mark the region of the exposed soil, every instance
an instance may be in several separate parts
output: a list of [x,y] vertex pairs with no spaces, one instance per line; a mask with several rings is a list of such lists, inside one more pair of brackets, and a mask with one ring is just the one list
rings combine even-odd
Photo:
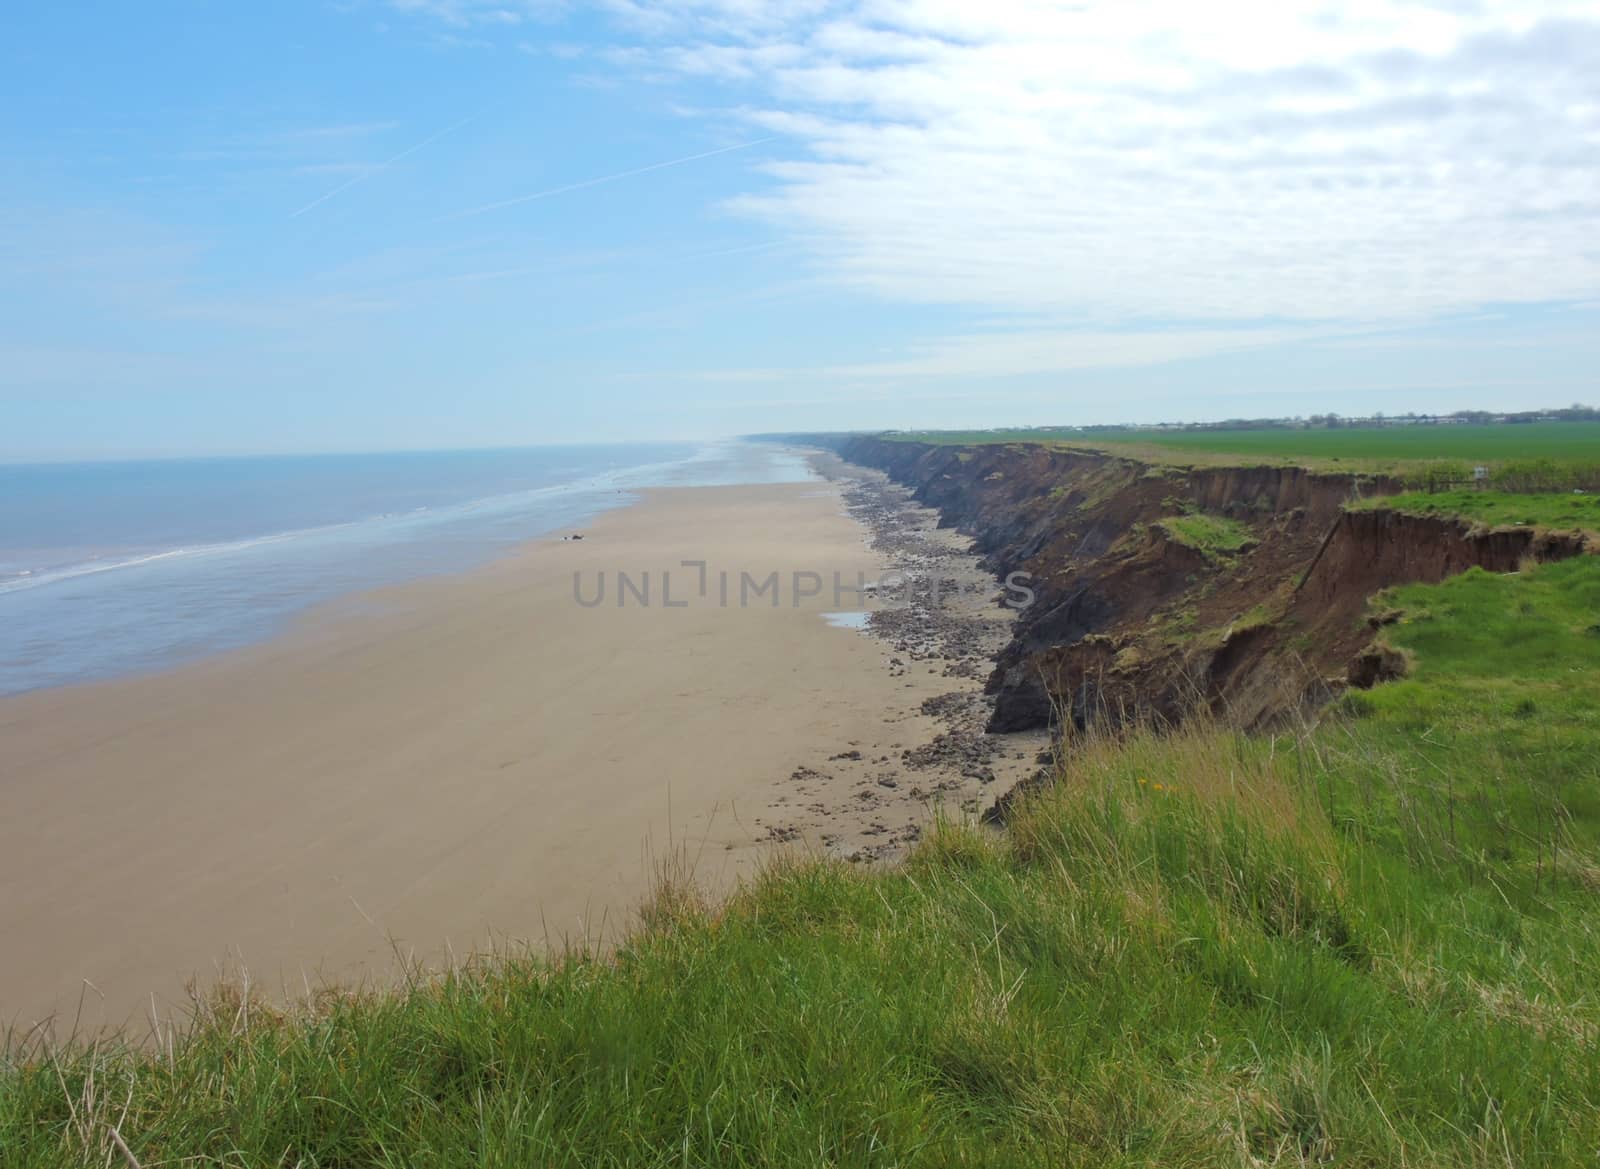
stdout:
[[[834,448],[851,461],[881,469],[939,512],[939,524],[968,534],[993,582],[1021,572],[1034,595],[999,649],[985,689],[994,704],[985,727],[992,733],[1044,728],[1069,715],[1079,726],[1098,720],[1176,721],[1200,706],[1247,726],[1271,725],[1341,691],[1404,668],[1373,643],[1378,623],[1367,610],[1374,592],[1407,581],[1434,582],[1473,566],[1513,572],[1524,559],[1554,559],[1593,550],[1590,536],[1517,528],[1487,530],[1456,520],[1405,515],[1382,509],[1345,511],[1353,499],[1397,493],[1400,483],[1380,477],[1314,472],[1299,468],[1154,466],[1119,457],[1023,443],[954,447],[860,437],[835,440]],[[977,670],[984,641],[942,643],[935,632],[906,619],[904,635],[887,626],[904,656],[953,650],[956,671]],[[981,775],[983,750],[955,737],[908,755],[908,764],[932,757]],[[1195,545],[1175,535],[1174,518],[1199,517],[1229,534],[1232,547]]]

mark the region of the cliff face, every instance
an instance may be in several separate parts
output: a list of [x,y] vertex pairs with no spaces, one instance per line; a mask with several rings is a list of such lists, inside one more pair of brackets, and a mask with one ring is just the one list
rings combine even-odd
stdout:
[[1336,604],[1351,591],[1367,594],[1406,581],[1434,583],[1475,566],[1494,572],[1514,572],[1525,559],[1540,561],[1565,558],[1585,551],[1585,538],[1573,533],[1542,532],[1526,527],[1481,530],[1462,520],[1417,516],[1381,510],[1352,511],[1341,516],[1322,553],[1309,568],[1299,593],[1307,607]]
[[1189,468],[1153,466],[1114,456],[1020,443],[962,447],[856,437],[823,442],[851,462],[881,469],[941,513],[941,523],[971,535],[997,577],[1026,572],[1035,602],[1023,611],[987,685],[997,700],[990,730],[1009,731],[1040,726],[1067,715],[1080,725],[1098,719],[1178,719],[1201,703],[1249,725],[1265,724],[1351,684],[1367,684],[1386,659],[1367,652],[1374,635],[1366,601],[1377,590],[1408,581],[1434,582],[1478,564],[1492,571],[1513,571],[1524,558],[1554,559],[1584,551],[1584,537],[1519,530],[1479,531],[1462,522],[1410,516],[1379,509],[1345,512],[1348,501],[1398,491],[1396,482],[1286,467]]

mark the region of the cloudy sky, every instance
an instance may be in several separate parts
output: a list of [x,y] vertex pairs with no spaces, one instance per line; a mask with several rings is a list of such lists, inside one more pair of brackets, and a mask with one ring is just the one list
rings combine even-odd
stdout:
[[18,6],[0,45],[0,457],[378,449],[704,436],[773,429],[1001,425],[1554,405],[1600,399],[1600,0],[1251,0],[1203,5],[1184,0],[785,0],[288,0],[272,5],[156,1]]

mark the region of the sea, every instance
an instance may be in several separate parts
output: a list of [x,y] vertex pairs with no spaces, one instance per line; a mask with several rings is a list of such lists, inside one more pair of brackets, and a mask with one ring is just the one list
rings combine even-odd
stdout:
[[0,463],[0,696],[159,669],[268,638],[305,608],[352,592],[482,565],[530,538],[580,529],[600,512],[633,502],[642,488],[805,481],[813,476],[801,455],[766,443],[729,442],[571,446],[444,452],[244,457],[16,465]]

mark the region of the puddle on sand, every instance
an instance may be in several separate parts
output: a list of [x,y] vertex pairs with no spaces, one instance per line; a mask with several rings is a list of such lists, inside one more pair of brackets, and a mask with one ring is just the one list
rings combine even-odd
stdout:
[[834,627],[865,630],[868,625],[869,611],[839,611],[835,612],[825,612],[821,614],[824,620]]

